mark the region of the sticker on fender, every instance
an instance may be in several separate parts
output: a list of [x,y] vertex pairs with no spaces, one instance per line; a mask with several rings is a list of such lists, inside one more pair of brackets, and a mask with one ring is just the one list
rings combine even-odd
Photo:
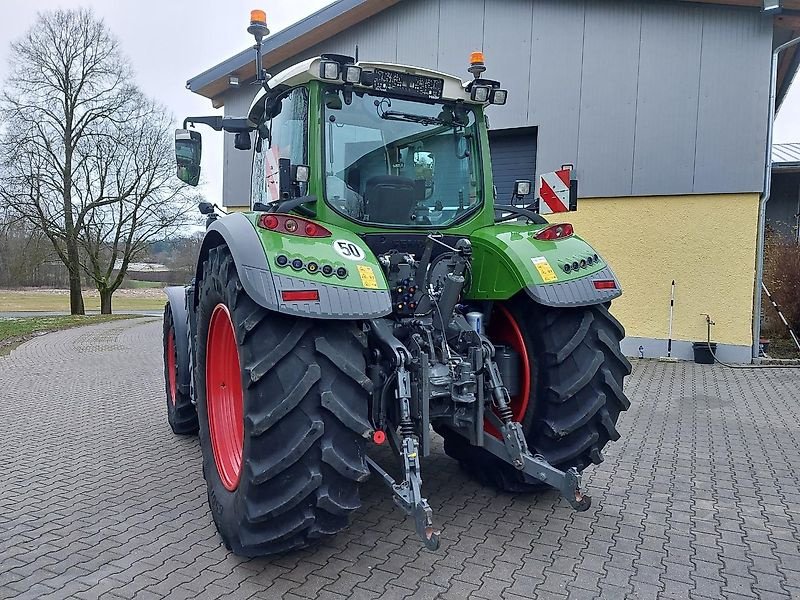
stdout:
[[545,257],[535,257],[531,259],[535,267],[539,273],[542,279],[545,283],[549,283],[559,280],[556,274]]
[[352,261],[364,260],[366,255],[363,249],[356,244],[348,240],[339,239],[333,242],[333,249],[342,257]]
[[357,265],[357,269],[359,273],[363,286],[367,288],[376,289],[378,288],[378,283],[372,267],[367,265]]

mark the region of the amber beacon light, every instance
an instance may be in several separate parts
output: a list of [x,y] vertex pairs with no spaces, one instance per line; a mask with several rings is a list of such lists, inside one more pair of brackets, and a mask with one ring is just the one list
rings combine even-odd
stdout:
[[250,21],[251,25],[262,25],[266,26],[267,22],[266,17],[266,11],[255,9],[257,10],[251,10],[250,15]]

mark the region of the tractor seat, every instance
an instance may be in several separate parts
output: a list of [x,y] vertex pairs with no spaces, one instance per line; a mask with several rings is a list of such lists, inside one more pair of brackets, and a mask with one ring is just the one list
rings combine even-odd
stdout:
[[413,180],[406,177],[387,175],[371,177],[367,180],[364,199],[366,212],[371,223],[401,224],[406,225],[411,223],[411,215],[416,202],[415,185]]

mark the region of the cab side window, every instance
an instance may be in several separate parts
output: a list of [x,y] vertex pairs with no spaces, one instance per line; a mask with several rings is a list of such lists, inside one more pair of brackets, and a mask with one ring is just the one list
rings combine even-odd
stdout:
[[261,157],[256,155],[254,162],[253,184],[254,200],[267,203],[279,200],[279,158],[288,158],[293,165],[307,164],[308,114],[308,97],[306,88],[296,88],[284,96],[268,122],[270,133],[269,139],[262,140]]

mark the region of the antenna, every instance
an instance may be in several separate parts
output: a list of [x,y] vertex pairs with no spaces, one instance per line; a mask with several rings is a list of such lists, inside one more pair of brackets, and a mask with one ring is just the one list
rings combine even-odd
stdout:
[[263,67],[262,58],[262,40],[269,34],[269,30],[267,26],[266,15],[265,11],[261,10],[252,10],[250,14],[250,25],[247,29],[248,33],[252,34],[256,41],[254,48],[256,51],[256,83],[264,85],[270,77]]
[[357,63],[358,63],[359,57],[359,51],[358,44],[355,45],[354,62]]

